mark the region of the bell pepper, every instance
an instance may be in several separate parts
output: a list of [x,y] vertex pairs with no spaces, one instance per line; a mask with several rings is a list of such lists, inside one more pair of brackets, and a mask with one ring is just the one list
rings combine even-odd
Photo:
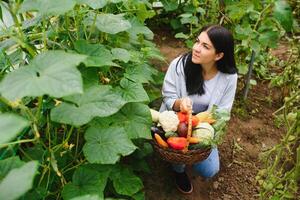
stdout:
[[184,149],[187,145],[187,139],[184,137],[169,137],[167,140],[168,145],[172,148],[176,150],[180,150]]

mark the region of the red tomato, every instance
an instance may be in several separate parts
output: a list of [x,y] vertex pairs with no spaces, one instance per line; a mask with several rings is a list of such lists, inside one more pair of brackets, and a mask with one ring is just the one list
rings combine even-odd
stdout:
[[187,114],[186,113],[178,112],[177,115],[180,122],[187,122]]

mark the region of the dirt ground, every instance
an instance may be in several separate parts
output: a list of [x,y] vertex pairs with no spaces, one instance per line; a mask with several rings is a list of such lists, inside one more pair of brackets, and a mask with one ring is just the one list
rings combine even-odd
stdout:
[[[194,174],[188,165],[187,171],[192,181],[194,188],[193,194],[184,195],[177,191],[169,164],[161,160],[154,155],[147,159],[152,170],[151,174],[146,174],[143,179],[145,187],[146,200],[247,200],[258,199],[258,186],[256,182],[255,177],[262,164],[259,158],[260,154],[267,149],[271,148],[279,141],[284,130],[276,127],[274,123],[274,116],[271,114],[280,107],[282,98],[280,91],[269,87],[267,82],[257,80],[258,84],[251,89],[248,95],[248,101],[243,103],[241,102],[242,93],[241,89],[243,80],[239,79],[239,87],[236,97],[237,99],[234,104],[231,117],[224,142],[219,147],[221,167],[220,171],[215,177],[210,180],[206,180]],[[167,32],[160,31],[155,38],[155,42],[162,53],[168,62],[187,50],[181,42],[169,36]],[[164,72],[168,66],[163,63],[160,67]]]

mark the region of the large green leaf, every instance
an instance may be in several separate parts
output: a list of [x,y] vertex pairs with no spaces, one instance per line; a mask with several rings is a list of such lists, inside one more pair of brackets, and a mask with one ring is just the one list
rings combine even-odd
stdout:
[[86,4],[92,8],[95,9],[99,9],[104,7],[109,3],[118,3],[122,1],[123,0],[77,0],[75,1],[79,4]]
[[164,8],[167,12],[176,10],[178,8],[178,4],[179,5],[177,0],[161,0],[162,3]]
[[25,127],[29,125],[29,122],[26,120],[22,118],[17,115],[12,114],[8,113],[4,113],[6,114],[0,114],[0,148],[2,143],[8,142],[16,137]]
[[264,46],[271,47],[271,48],[275,48],[277,46],[277,42],[279,37],[279,35],[278,31],[276,31],[268,30],[268,31],[261,33],[260,34],[258,40],[261,44],[264,44]]
[[[110,14],[97,14],[95,24],[98,30],[99,30],[106,33],[112,34],[116,34],[120,32],[124,31],[132,27],[129,21],[125,19],[124,20],[123,14],[116,14],[118,15]],[[90,26],[94,24],[95,14],[89,14],[85,20],[85,24]]]
[[102,8],[107,5],[108,1],[109,0],[77,0],[75,1],[79,4],[86,4],[92,8],[94,9],[98,9]]
[[140,22],[139,21],[137,18],[131,18],[130,20],[131,26],[132,27],[125,32],[128,32],[131,36],[132,37],[137,39],[137,35],[140,34],[144,34],[147,39],[152,40],[154,38],[154,34],[153,33],[148,27],[144,25]]
[[108,116],[113,114],[117,112],[126,102],[120,95],[112,90],[110,86],[100,85],[94,86],[86,89],[86,91],[82,94],[74,95],[63,98],[67,101],[72,103],[63,102],[58,106],[51,110],[51,119],[54,121],[73,125],[78,126],[88,123],[91,119],[97,116],[102,117]]
[[120,85],[121,87],[116,90],[122,95],[123,99],[127,101],[128,102],[148,102],[149,100],[149,98],[141,83],[137,83],[129,80],[125,78],[124,78],[120,81]]
[[107,179],[110,172],[109,170],[105,171],[102,171],[102,173],[100,173],[96,170],[91,168],[88,166],[82,166],[77,169],[76,170],[73,175],[72,182],[67,184],[63,189],[62,195],[65,200],[72,199],[76,197],[78,197],[88,195],[98,196],[100,198],[98,199],[103,199],[103,191],[106,185]]
[[288,3],[284,0],[279,0],[275,2],[274,11],[274,16],[280,23],[284,29],[288,32],[290,32],[292,28],[293,22],[292,10],[291,9]]
[[97,195],[92,195],[88,194],[86,195],[72,198],[71,200],[103,200],[103,198],[102,198]]
[[2,160],[0,160],[0,183],[1,181],[9,172],[11,170],[15,168],[19,168],[20,167],[25,163],[23,162],[19,159],[20,158],[16,156],[14,157],[10,157],[6,159]]
[[25,164],[21,167],[20,168],[16,168],[10,171],[5,178],[1,181],[0,186],[0,199],[10,200],[14,200],[19,198],[20,197],[30,189],[32,188],[33,180],[37,170],[38,166],[38,162],[34,161],[32,161]]
[[142,138],[149,139],[151,138],[150,127],[152,122],[151,115],[149,109],[149,107],[143,104],[139,103],[128,103],[117,113],[109,117],[105,118],[98,118],[93,121],[93,124],[97,124],[95,125],[100,129],[104,128],[108,126],[119,126],[124,128],[126,132],[126,133],[130,139]]
[[146,64],[139,64],[141,65],[132,66],[128,66],[126,69],[126,73],[124,74],[124,78],[125,77],[128,79],[138,83],[149,83],[149,81],[153,81],[152,75],[153,75],[157,72],[148,65]]
[[238,1],[233,4],[229,5],[226,6],[226,12],[228,15],[228,17],[234,21],[238,21],[242,19],[245,14],[247,13],[247,9],[254,6],[253,5],[252,2],[248,1]]
[[75,0],[25,0],[22,4],[19,12],[24,13],[22,12],[33,11],[38,11],[38,14],[41,15],[47,16],[52,15],[60,15],[65,13],[70,10],[72,10],[75,5]]
[[126,63],[130,60],[130,54],[127,50],[120,48],[115,48],[111,50],[112,54],[114,59],[117,59]]
[[87,57],[83,55],[67,53],[62,51],[49,51],[36,56],[28,66],[24,66],[10,73],[4,78],[0,84],[0,91],[4,97],[10,100],[14,100],[19,99],[26,96],[41,96],[46,94],[55,97],[61,97],[77,93],[82,93],[82,80],[80,72],[75,67]]
[[113,58],[113,56],[109,50],[104,47],[106,46],[99,44],[89,44],[87,41],[83,40],[78,40],[74,45],[77,52],[89,56],[83,61],[86,66],[100,67],[103,66],[118,66],[118,65],[112,62]]
[[124,156],[131,154],[136,148],[133,144],[128,138],[126,134],[124,129],[119,126],[117,127],[102,127],[100,128],[96,126],[92,126],[86,131],[85,136],[86,142],[83,148],[83,152],[87,159],[90,163],[111,164],[115,163],[119,160],[121,155]]
[[110,176],[110,178],[113,182],[114,187],[117,193],[124,195],[126,195],[131,196],[139,191],[143,188],[143,184],[140,178],[135,175],[132,171],[127,168],[123,167],[119,166],[121,167],[116,167],[112,172]]

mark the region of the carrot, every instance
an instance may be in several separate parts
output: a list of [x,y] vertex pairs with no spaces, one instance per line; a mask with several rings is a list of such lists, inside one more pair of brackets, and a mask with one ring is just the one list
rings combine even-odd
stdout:
[[155,133],[154,136],[159,146],[166,148],[168,148],[168,144],[161,138],[159,134]]

